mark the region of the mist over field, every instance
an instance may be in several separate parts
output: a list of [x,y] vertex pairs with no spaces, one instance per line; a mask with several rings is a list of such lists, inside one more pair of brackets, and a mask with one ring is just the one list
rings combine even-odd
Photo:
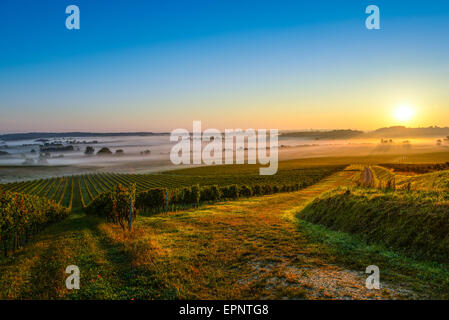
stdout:
[[[0,182],[4,183],[27,179],[41,178],[57,176],[101,172],[136,173],[149,173],[188,167],[190,165],[173,165],[170,160],[170,151],[175,143],[169,141],[169,136],[165,134],[155,136],[125,135],[97,136],[93,135],[45,138],[0,140],[0,152],[4,152],[0,159]],[[372,137],[357,137],[345,139],[335,138],[298,137],[294,134],[282,133],[279,137],[278,144],[279,160],[320,157],[347,156],[398,155],[396,162],[404,162],[406,155],[429,152],[448,151],[449,145],[448,140],[427,137],[421,138],[405,138],[383,139]],[[97,152],[104,148],[108,148],[112,154],[101,154]],[[245,139],[245,161],[248,161],[247,141]],[[88,147],[92,147],[93,151],[89,154],[85,154]],[[202,148],[209,142],[202,142]],[[192,156],[195,150],[191,150]]]

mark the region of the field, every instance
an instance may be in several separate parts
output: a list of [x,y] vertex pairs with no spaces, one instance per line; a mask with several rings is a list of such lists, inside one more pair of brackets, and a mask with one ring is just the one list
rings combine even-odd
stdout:
[[[445,192],[447,170],[424,174],[400,175],[382,164],[385,160],[378,156],[374,162],[359,158],[324,158],[281,162],[278,174],[272,177],[260,177],[256,167],[248,165],[192,168],[155,174],[95,174],[4,184],[2,189],[44,196],[73,209],[69,217],[48,227],[12,256],[0,259],[0,298],[5,299],[319,299],[445,299],[449,297],[449,265],[447,261],[447,210],[449,198]],[[182,210],[139,216],[132,232],[124,231],[118,226],[96,216],[86,216],[82,206],[115,185],[136,183],[139,191],[154,187],[173,188],[183,186],[279,184],[301,182],[302,190],[213,202],[207,202]],[[65,266],[75,264],[81,269],[81,289],[70,291],[65,288]],[[382,286],[380,290],[367,290],[365,268],[373,264],[380,266]],[[378,183],[362,187],[360,180],[366,167]],[[395,188],[384,183],[393,179]],[[410,188],[397,188],[401,184]],[[435,175],[442,175],[438,181]]]
[[250,185],[259,184],[280,185],[300,182],[306,186],[316,182],[331,173],[342,169],[342,166],[320,166],[281,170],[274,176],[259,176],[256,166],[243,165],[237,173],[223,174],[223,168],[219,167],[198,169],[205,175],[196,175],[197,169],[187,169],[167,172],[163,174],[123,174],[105,173],[63,177],[11,183],[0,186],[3,190],[40,196],[53,200],[62,205],[77,211],[89,204],[96,196],[111,189],[117,185],[129,186],[135,182],[138,192],[157,187],[174,188],[196,185],[204,186],[211,185],[218,185],[223,186],[235,184],[240,185]]

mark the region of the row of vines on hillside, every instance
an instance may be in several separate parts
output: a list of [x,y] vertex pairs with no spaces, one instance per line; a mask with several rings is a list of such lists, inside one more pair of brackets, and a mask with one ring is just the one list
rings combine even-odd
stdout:
[[395,174],[391,173],[388,169],[382,167],[376,166],[366,166],[361,170],[360,177],[358,184],[361,186],[381,189],[392,190],[396,190],[396,179]]
[[156,188],[177,189],[196,185],[205,186],[219,185],[224,186],[236,185],[241,186],[269,185],[273,189],[280,188],[284,185],[293,185],[297,183],[304,186],[313,184],[330,174],[342,169],[342,166],[328,166],[324,167],[315,167],[285,170],[281,170],[274,176],[261,176],[257,174],[244,174],[197,176],[177,175],[176,172],[160,174],[126,174],[104,173],[63,177],[17,182],[2,185],[3,190],[39,196],[54,200],[63,206],[76,210],[80,210],[85,207],[102,193],[107,192],[118,185],[129,187],[135,184],[137,193]]
[[48,225],[64,218],[68,215],[69,210],[54,201],[39,197],[20,193],[0,191],[0,240],[2,244],[2,249],[5,256],[7,256],[9,251],[14,251],[24,244],[43,228]]
[[213,185],[209,186],[203,186],[195,185],[190,187],[174,188],[170,189],[166,188],[154,188],[141,192],[136,195],[135,186],[127,187],[120,185],[108,192],[102,194],[89,204],[85,209],[88,214],[103,216],[110,221],[118,223],[124,228],[125,221],[129,221],[130,206],[132,206],[134,211],[134,216],[136,213],[135,208],[147,213],[160,213],[160,212],[181,210],[207,202],[213,202],[223,200],[237,199],[242,197],[246,197],[272,194],[282,192],[296,191],[306,186],[304,182],[295,184],[273,185],[255,185],[251,186],[245,185],[240,186],[236,185],[222,186]]

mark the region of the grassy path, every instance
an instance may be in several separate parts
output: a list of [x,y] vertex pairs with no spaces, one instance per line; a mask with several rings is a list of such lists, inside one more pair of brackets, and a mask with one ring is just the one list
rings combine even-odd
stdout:
[[[298,226],[295,214],[315,197],[336,186],[351,184],[352,171],[341,171],[312,186],[300,191],[212,204],[189,210],[148,217],[140,217],[132,234],[122,232],[118,227],[84,215],[74,215],[63,222],[48,229],[32,243],[14,257],[0,260],[0,298],[8,298],[137,299],[304,299],[348,298],[363,299],[400,298],[414,293],[397,286],[384,285],[382,290],[366,290],[364,269],[351,270],[346,268],[330,255],[327,246],[307,238]],[[65,288],[65,267],[71,264],[79,266],[81,273],[81,290],[68,292]]]
[[[350,183],[353,172],[342,171],[302,191],[215,204],[181,212],[149,217],[141,217],[136,227],[135,234],[129,237],[124,237],[117,228],[109,225],[103,225],[103,232],[113,241],[120,244],[135,270],[142,277],[135,283],[139,286],[150,280],[157,283],[161,297],[168,298],[213,299],[245,299],[260,298],[264,299],[341,298],[373,299],[382,298],[401,297],[409,292],[400,288],[386,286],[383,290],[370,291],[365,288],[365,275],[362,270],[352,271],[328,262],[328,256],[321,246],[308,240],[299,230],[294,220],[294,214],[317,196],[333,187]],[[149,298],[145,294],[136,298]]]

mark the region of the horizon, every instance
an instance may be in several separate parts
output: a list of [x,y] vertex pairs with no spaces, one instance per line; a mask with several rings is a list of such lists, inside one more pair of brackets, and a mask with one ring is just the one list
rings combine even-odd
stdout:
[[[135,135],[143,134],[164,135],[168,135],[171,131],[106,131],[25,131],[23,132],[0,132],[0,136],[27,134],[87,134],[91,135],[100,134],[108,134],[112,135],[117,134],[117,135],[124,134],[137,134]],[[439,127],[441,126],[414,127],[411,127],[398,125],[396,126],[380,127],[376,129],[372,130],[363,130],[355,128],[330,128],[308,129],[283,129],[279,130],[280,133],[285,132],[320,132],[343,131],[359,131],[363,133],[370,133],[385,129],[449,129],[449,126]],[[255,129],[253,128],[238,128],[243,130],[250,129]],[[207,129],[212,129],[210,128],[204,128]]]
[[131,8],[122,0],[114,2],[81,0],[76,3],[80,9],[80,30],[67,30],[64,25],[68,0],[61,3],[27,1],[26,7],[12,0],[0,3],[0,32],[4,40],[0,46],[0,128],[1,132],[62,132],[79,131],[98,132],[170,131],[176,128],[190,128],[193,120],[200,119],[210,128],[277,128],[281,130],[336,128],[354,128],[365,131],[396,125],[427,127],[433,124],[442,127],[449,125],[448,83],[449,67],[446,62],[449,51],[449,3],[441,0],[430,2],[419,0],[409,1],[405,7],[401,1],[377,1],[381,14],[381,30],[367,30],[365,26],[367,0],[338,3],[323,0],[313,3],[284,0],[282,4],[267,1],[229,1],[225,3],[205,1],[137,2]]

